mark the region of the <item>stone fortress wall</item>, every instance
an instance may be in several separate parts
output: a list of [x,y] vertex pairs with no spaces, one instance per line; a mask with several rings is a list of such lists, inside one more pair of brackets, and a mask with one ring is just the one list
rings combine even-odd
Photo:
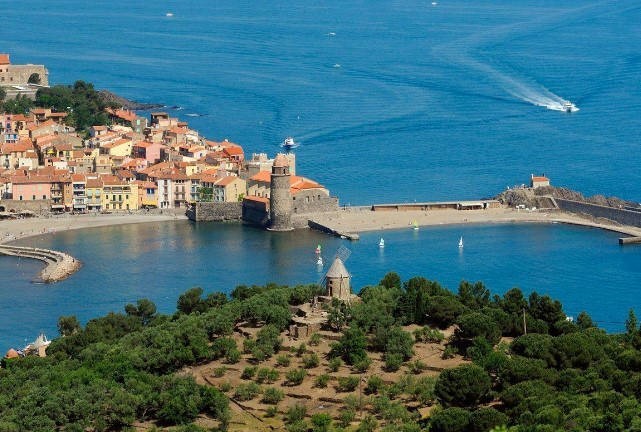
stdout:
[[557,204],[559,209],[570,212],[586,214],[593,217],[608,219],[618,223],[637,227],[641,227],[641,212],[630,210],[598,205],[594,204],[570,200],[565,199],[555,198]]

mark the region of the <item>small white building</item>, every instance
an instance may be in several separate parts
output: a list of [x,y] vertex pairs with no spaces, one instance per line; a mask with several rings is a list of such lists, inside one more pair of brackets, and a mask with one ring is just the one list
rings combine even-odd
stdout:
[[550,186],[550,179],[544,176],[536,176],[533,174],[531,174],[531,180],[530,187],[534,189],[541,187]]

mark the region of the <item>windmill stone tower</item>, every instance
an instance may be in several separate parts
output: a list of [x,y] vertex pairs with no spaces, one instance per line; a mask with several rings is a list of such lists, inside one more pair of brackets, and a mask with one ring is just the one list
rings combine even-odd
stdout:
[[352,296],[350,284],[351,277],[346,268],[341,258],[337,256],[330,267],[325,276],[326,280],[326,295],[329,297],[335,297],[341,300],[349,301],[351,296]]
[[289,231],[293,229],[291,222],[292,204],[292,200],[290,190],[290,170],[289,161],[286,155],[282,154],[278,154],[275,159],[272,168],[270,187],[270,225],[268,229],[274,231]]

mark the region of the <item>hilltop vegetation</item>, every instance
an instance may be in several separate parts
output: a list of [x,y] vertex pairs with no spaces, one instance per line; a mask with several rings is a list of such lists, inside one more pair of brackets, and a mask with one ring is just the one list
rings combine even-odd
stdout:
[[[291,319],[290,306],[310,301],[321,289],[314,285],[237,287],[229,298],[217,292],[204,297],[201,289],[194,288],[181,295],[174,316],[160,315],[147,299],[125,306],[125,313],[111,313],[81,326],[74,317],[60,317],[59,328],[63,336],[50,345],[47,357],[9,360],[0,372],[0,431],[91,430],[129,430],[133,425],[188,431],[217,429],[256,430],[285,427],[291,431],[359,430],[474,432],[505,426],[514,431],[641,431],[641,331],[633,311],[629,314],[625,334],[611,335],[596,327],[587,314],[581,313],[575,323],[567,321],[560,302],[534,293],[527,298],[517,288],[494,297],[482,283],[461,283],[456,294],[427,279],[416,277],[404,282],[392,272],[377,285],[363,288],[360,302],[349,305],[334,300],[327,311],[333,329],[314,334],[304,341],[289,340],[284,332]],[[430,353],[449,360],[438,361]],[[439,373],[440,366],[452,366]]]
[[103,125],[108,124],[108,117],[105,112],[106,107],[120,108],[115,101],[102,93],[95,90],[93,84],[80,80],[71,85],[56,85],[49,88],[41,88],[37,91],[35,101],[24,97],[4,101],[0,103],[0,111],[15,114],[24,114],[34,107],[50,108],[55,112],[67,112],[66,124],[75,128],[81,132],[93,125]]

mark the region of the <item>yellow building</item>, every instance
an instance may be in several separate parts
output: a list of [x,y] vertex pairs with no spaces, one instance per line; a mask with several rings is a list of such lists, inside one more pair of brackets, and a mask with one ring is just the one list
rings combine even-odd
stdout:
[[103,181],[102,206],[102,209],[106,211],[117,211],[138,210],[139,208],[138,185],[134,183],[130,184],[119,179],[118,177],[110,175],[105,175],[101,177]]
[[133,141],[127,138],[123,138],[113,142],[101,146],[101,150],[107,154],[111,156],[120,156],[122,157],[131,155],[133,146]]
[[91,176],[87,175],[86,179],[86,184],[85,189],[87,209],[89,211],[98,212],[102,210],[103,183],[101,178],[97,176]]

